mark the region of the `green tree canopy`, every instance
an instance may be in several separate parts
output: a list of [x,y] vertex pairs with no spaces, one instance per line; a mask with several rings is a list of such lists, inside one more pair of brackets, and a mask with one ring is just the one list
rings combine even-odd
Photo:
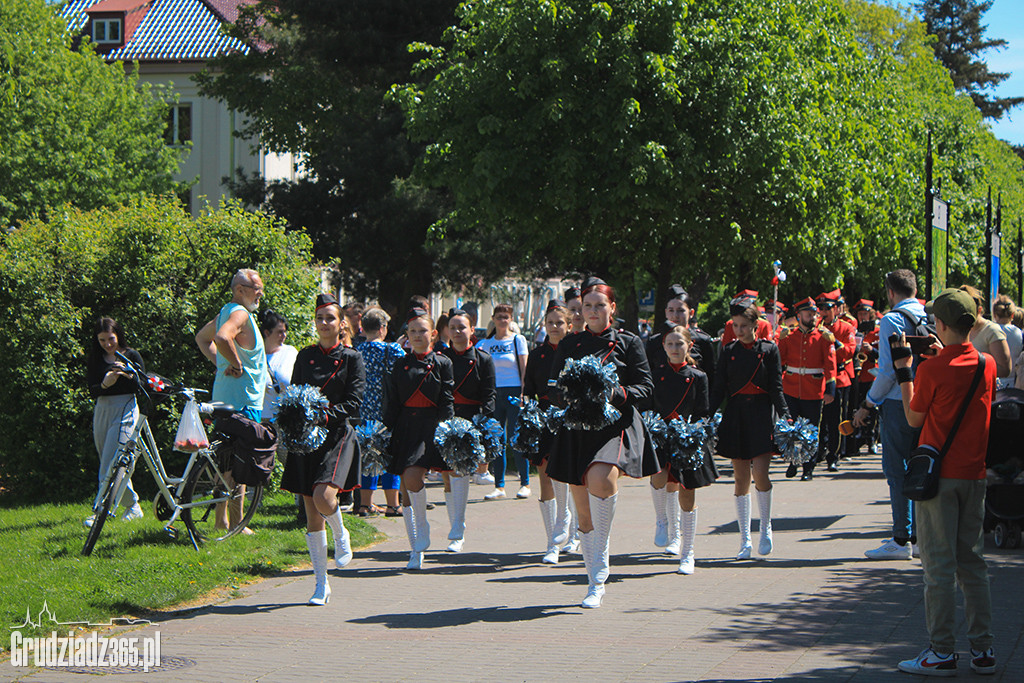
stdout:
[[170,191],[179,163],[178,152],[163,143],[166,105],[119,65],[107,65],[85,42],[79,50],[71,50],[72,37],[66,32],[64,23],[43,0],[4,0],[0,18],[0,116],[5,123],[0,129],[0,225],[6,226],[66,202],[88,209],[116,204],[139,194]]
[[938,59],[948,70],[957,89],[969,94],[984,117],[999,119],[1010,109],[1024,102],[1024,97],[996,97],[992,91],[995,86],[1010,77],[1009,73],[991,72],[983,58],[985,52],[992,49],[1000,49],[1009,45],[1006,40],[985,37],[987,27],[981,23],[983,16],[992,6],[994,0],[922,0],[918,6],[929,33],[935,36],[934,51]]

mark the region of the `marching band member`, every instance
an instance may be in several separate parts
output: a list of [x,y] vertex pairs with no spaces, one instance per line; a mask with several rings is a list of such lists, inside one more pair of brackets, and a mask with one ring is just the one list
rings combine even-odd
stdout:
[[[678,325],[663,334],[665,360],[655,364],[651,370],[654,384],[653,403],[655,409],[666,423],[678,418],[694,421],[708,415],[708,376],[697,368],[690,351],[693,346],[690,330],[686,326]],[[695,503],[695,490],[709,485],[717,479],[717,471],[710,455],[705,454],[703,465],[692,470],[682,470],[667,461],[665,469],[651,477],[652,495],[659,491],[661,500],[655,495],[655,509],[668,521],[669,531],[666,553],[679,555],[679,573],[692,574],[694,570],[694,543],[696,531],[697,510]],[[667,487],[673,485],[678,494],[666,492]],[[674,538],[671,530],[673,517],[676,521]],[[682,533],[678,533],[681,507]]]
[[425,309],[415,308],[408,312],[406,334],[411,348],[404,358],[396,362],[385,386],[385,407],[383,423],[391,431],[389,472],[401,476],[406,495],[406,505],[403,515],[411,550],[407,569],[421,569],[424,553],[430,546],[429,525],[426,516],[426,492],[424,488],[424,476],[429,469],[444,470],[446,466],[434,441],[437,424],[453,417],[453,393],[454,387],[452,363],[447,357],[433,350],[437,335],[433,321]]
[[[475,348],[472,338],[473,328],[469,315],[463,309],[452,309],[447,313],[448,346],[440,352],[451,361],[454,381],[453,400],[455,416],[471,420],[475,415],[494,416],[496,394],[494,362],[488,353]],[[470,475],[458,476],[454,472],[444,471],[445,497],[450,526],[448,552],[459,552],[463,547],[470,479]]]
[[[537,452],[527,455],[531,463],[538,468],[540,483],[540,508],[547,537],[546,550],[541,562],[549,564],[558,564],[560,546],[567,541],[571,519],[568,488],[567,483],[550,479],[546,471],[551,444],[551,439],[547,432],[541,438]],[[560,300],[551,300],[544,315],[545,341],[530,351],[527,362],[523,396],[537,400],[540,408],[545,411],[551,404],[548,382],[558,345],[567,335],[572,315]]]
[[338,492],[355,490],[359,485],[361,472],[358,442],[347,418],[358,418],[365,387],[365,371],[361,354],[343,343],[343,330],[348,324],[336,299],[330,293],[317,296],[315,318],[319,343],[298,351],[291,374],[293,385],[307,385],[317,387],[330,403],[327,416],[328,437],[320,447],[309,453],[288,453],[280,488],[302,496],[306,512],[306,539],[316,582],[314,593],[309,600],[309,605],[325,605],[329,600],[331,592],[327,580],[327,544],[325,521],[331,528],[335,546],[335,566],[344,568],[352,559],[349,531],[345,529],[338,501]]
[[[829,330],[816,324],[817,307],[813,299],[808,297],[794,305],[799,325],[790,332],[787,327],[780,330],[779,350],[783,368],[783,390],[791,418],[804,417],[817,427],[821,421],[822,403],[828,404],[834,400],[835,388],[835,359],[834,338]],[[811,480],[815,463],[814,459],[803,465],[802,481]],[[795,464],[791,464],[786,473],[786,477],[794,477],[797,470]]]
[[786,400],[783,395],[779,348],[770,340],[754,339],[759,317],[757,309],[751,305],[741,308],[742,303],[730,307],[732,326],[738,338],[724,347],[719,358],[710,399],[709,414],[713,413],[728,399],[718,431],[718,449],[720,454],[732,460],[735,476],[734,491],[741,545],[736,559],[750,559],[752,550],[750,531],[751,508],[750,485],[753,476],[760,515],[759,554],[768,555],[774,549],[771,524],[772,484],[768,475],[773,447],[774,426],[773,409],[782,418],[789,418]]
[[583,312],[586,323],[585,331],[568,336],[559,344],[552,370],[552,378],[556,378],[565,366],[567,360],[595,356],[604,364],[614,364],[620,385],[611,398],[612,404],[622,415],[609,426],[593,430],[561,428],[555,436],[546,471],[550,477],[571,484],[578,515],[582,549],[589,580],[588,592],[581,606],[596,609],[601,603],[609,570],[609,537],[617,499],[617,479],[622,473],[635,478],[650,476],[662,469],[637,407],[649,399],[653,388],[647,360],[641,340],[637,335],[614,328],[615,291],[600,279],[591,277],[586,280],[582,289]]
[[855,377],[853,363],[856,352],[856,327],[841,317],[842,301],[841,292],[837,289],[830,292],[820,294],[816,301],[822,315],[822,326],[829,330],[835,339],[836,385],[835,400],[823,406],[819,442],[818,461],[826,460],[828,471],[833,472],[837,471],[842,438],[839,430],[840,421],[846,419],[849,405],[851,388]]

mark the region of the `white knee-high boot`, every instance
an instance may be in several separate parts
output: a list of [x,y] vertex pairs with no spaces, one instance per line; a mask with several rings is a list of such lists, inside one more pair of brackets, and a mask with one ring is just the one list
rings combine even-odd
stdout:
[[548,500],[540,500],[539,503],[545,530],[546,551],[542,559],[542,563],[553,564],[558,564],[559,547],[554,541],[554,537],[557,532],[556,528],[557,504],[555,499]]
[[570,491],[568,498],[569,516],[569,530],[568,537],[565,544],[562,548],[562,552],[568,554],[581,552],[580,545],[579,518],[576,509],[575,500]]
[[328,603],[331,593],[327,578],[327,543],[326,530],[305,533],[307,547],[310,555],[315,581],[315,587],[313,595],[308,600],[309,605],[321,606]]
[[695,565],[694,554],[694,546],[697,517],[697,509],[696,507],[691,511],[681,510],[681,521],[682,531],[678,573],[687,575],[693,574]]
[[426,516],[426,498],[427,492],[425,488],[417,492],[408,492],[413,514],[415,526],[415,543],[413,550],[421,553],[426,551],[430,546],[430,528]]
[[674,492],[667,492],[666,499],[667,535],[668,543],[665,548],[665,553],[674,556],[679,554],[680,548],[680,530],[681,508],[679,504],[678,494]]
[[588,552],[591,561],[588,570],[590,581],[588,592],[582,604],[583,607],[592,608],[600,607],[605,590],[604,585],[609,575],[609,567],[610,559],[609,546],[610,532],[617,502],[617,493],[605,498],[600,498],[590,494],[589,498],[594,529],[587,534],[589,547]]
[[760,520],[760,534],[758,551],[760,555],[768,555],[772,552],[773,546],[772,523],[771,519],[772,501],[772,489],[765,491],[757,490],[755,486],[758,501]]
[[666,501],[668,494],[666,488],[656,488],[652,485],[650,489],[653,504],[655,509],[656,527],[654,541],[655,547],[665,548],[669,543],[668,526],[668,519],[666,509]]
[[751,508],[750,493],[744,495],[735,497],[738,525],[740,536],[740,550],[736,556],[736,560],[749,559],[751,556],[752,548],[750,532]]
[[416,570],[422,568],[423,552],[415,549],[417,545],[417,532],[415,518],[411,505],[403,508],[403,519],[406,529],[410,547],[410,557],[405,569]]
[[469,481],[469,476],[456,477],[450,476],[450,493],[445,494],[447,508],[451,527],[448,537],[450,542],[446,549],[450,552],[458,552],[462,550],[466,526],[466,509],[468,501]]
[[566,543],[569,537],[570,527],[572,516],[569,506],[569,497],[568,484],[561,482],[552,480],[552,485],[554,490],[556,507],[556,514],[552,536],[552,544],[560,546]]
[[348,565],[353,557],[350,541],[350,533],[344,526],[342,514],[339,507],[335,511],[332,515],[323,517],[331,529],[334,541],[334,559],[336,568],[341,569]]

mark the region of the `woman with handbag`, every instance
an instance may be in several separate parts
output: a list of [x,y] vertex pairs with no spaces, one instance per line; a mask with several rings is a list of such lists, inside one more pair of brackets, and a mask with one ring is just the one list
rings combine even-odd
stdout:
[[292,372],[292,384],[315,386],[328,400],[330,405],[325,426],[328,431],[327,437],[321,446],[309,453],[289,452],[280,488],[302,495],[306,511],[306,541],[314,570],[315,590],[308,603],[312,605],[325,605],[329,600],[331,592],[327,580],[327,543],[325,523],[331,527],[335,545],[334,558],[336,568],[344,568],[352,559],[349,531],[344,526],[338,500],[339,491],[350,491],[358,487],[360,474],[359,447],[348,418],[358,418],[365,385],[365,371],[361,355],[343,343],[343,330],[348,324],[336,299],[328,294],[320,294],[316,301],[316,329],[319,339],[318,343],[304,348],[298,352]]

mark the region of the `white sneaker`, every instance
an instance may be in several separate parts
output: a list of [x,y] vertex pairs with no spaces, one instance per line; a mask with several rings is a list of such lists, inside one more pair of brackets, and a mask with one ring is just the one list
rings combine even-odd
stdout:
[[139,504],[137,503],[123,513],[122,520],[127,521],[144,518],[144,514]]
[[669,544],[667,525],[668,524],[667,520],[656,520],[656,528],[654,540],[654,545],[660,548],[664,548]]
[[462,551],[464,543],[464,538],[457,539],[451,540],[446,549],[447,552],[457,553]]
[[83,521],[83,526],[90,529],[93,525],[95,520],[96,515],[91,515],[84,520]]
[[920,553],[918,544],[915,543],[911,545],[912,549],[912,557],[914,558],[918,558],[920,557]]
[[910,544],[900,545],[896,543],[894,539],[889,539],[883,545],[878,548],[870,550],[864,552],[865,557],[875,560],[910,560],[912,557],[912,549]]
[[443,481],[443,477],[441,473],[436,471],[429,471],[426,475],[426,480],[432,482],[436,482]]
[[484,498],[486,500],[495,500],[505,498],[506,494],[504,490],[496,487],[493,491],[485,495]]
[[516,498],[521,499],[525,499],[530,497],[531,493],[529,486],[523,486],[516,492]]
[[580,554],[580,543],[578,539],[574,539],[569,541],[566,545],[562,547],[561,552],[567,554]]
[[590,585],[587,594],[581,604],[581,607],[591,609],[600,608],[605,590],[604,585]]
[[495,481],[493,475],[487,471],[486,473],[474,475],[473,483],[480,485],[494,485]]
[[681,540],[678,536],[675,539],[670,541],[668,545],[665,547],[663,552],[667,555],[678,556],[680,551],[680,546]]

